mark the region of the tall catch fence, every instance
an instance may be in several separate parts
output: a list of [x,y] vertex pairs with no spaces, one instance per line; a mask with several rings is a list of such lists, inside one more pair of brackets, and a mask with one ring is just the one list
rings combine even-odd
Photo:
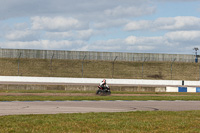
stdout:
[[86,60],[96,60],[113,61],[116,57],[117,55],[117,60],[120,61],[143,61],[147,59],[149,61],[171,61],[175,59],[176,59],[176,62],[195,62],[195,57],[194,55],[178,54],[164,54],[144,53],[130,53],[110,52],[103,52],[83,51],[68,51],[48,50],[40,50],[22,49],[0,49],[0,58],[18,58],[20,55],[20,58],[27,58],[46,59],[52,59],[50,58],[57,59],[76,59],[81,60],[85,57]]
[[51,77],[71,77],[94,78],[108,78],[131,79],[152,79],[175,80],[200,80],[200,63],[195,63],[195,57],[192,55],[187,55],[153,54],[125,53],[92,52],[68,51],[30,50],[0,49],[0,75],[5,76],[28,76]]

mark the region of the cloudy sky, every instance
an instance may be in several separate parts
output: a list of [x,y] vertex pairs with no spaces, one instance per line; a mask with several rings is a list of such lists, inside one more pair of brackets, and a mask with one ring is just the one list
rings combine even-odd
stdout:
[[194,54],[193,47],[200,47],[200,0],[0,0],[0,47],[3,48],[34,49],[57,50],[84,51],[95,51],[116,52],[151,53],[187,54]]

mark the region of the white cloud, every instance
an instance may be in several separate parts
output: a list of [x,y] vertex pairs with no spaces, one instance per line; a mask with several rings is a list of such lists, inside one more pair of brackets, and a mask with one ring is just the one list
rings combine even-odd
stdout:
[[83,23],[78,20],[73,18],[57,17],[49,18],[51,17],[42,17],[36,16],[38,17],[33,17],[31,18],[32,22],[32,29],[34,30],[38,30],[55,31],[64,31],[78,29],[83,29],[88,28],[88,25]]
[[[35,0],[31,1],[23,0],[5,0],[1,2],[0,7],[0,12],[4,12],[0,15],[0,19],[6,19],[14,17],[38,16],[64,16],[68,17],[73,16],[81,18],[83,18],[95,20],[99,18],[104,19],[105,19],[105,16],[104,11],[105,11],[107,15],[117,16],[121,15],[128,16],[132,16],[131,13],[140,16],[135,13],[136,12],[140,12],[137,14],[144,15],[145,15],[153,12],[151,11],[154,10],[150,4],[149,6],[149,0],[144,0],[140,1],[136,0],[128,0],[124,1],[120,0],[88,0],[57,0],[59,1],[51,0]],[[116,9],[121,9],[122,11],[121,13]]]
[[92,36],[93,35],[95,34],[93,30],[89,29],[90,30],[83,30],[76,32],[78,33],[73,35],[79,39],[84,40],[89,40]]
[[50,40],[55,40],[64,39],[65,40],[70,38],[70,36],[71,38],[73,34],[70,32],[46,32],[45,35],[46,38]]
[[38,33],[37,33],[33,31],[26,30],[22,31],[17,31],[19,30],[15,31],[11,31],[5,35],[5,39],[12,41],[30,41],[37,40],[39,37]]
[[187,2],[198,1],[200,0],[153,0],[151,1],[158,2]]
[[155,7],[151,7],[139,6],[140,7],[136,6],[118,6],[112,9],[108,9],[104,11],[105,15],[111,17],[135,17],[142,16],[154,13],[156,8]]
[[200,35],[199,34],[200,32],[198,31],[199,32],[193,31],[182,31],[180,32],[171,32],[167,33],[163,36],[153,37],[142,37],[130,36],[125,39],[125,42],[130,45],[154,45],[156,46],[162,44],[169,45],[167,44],[171,45],[179,43],[179,44],[186,45],[191,45],[186,43],[186,42],[190,42],[193,43],[197,41],[200,41],[199,39]]
[[178,17],[173,17],[159,18],[153,21],[149,20],[147,20],[133,21],[125,25],[124,30],[128,31],[141,30],[200,30],[200,18],[191,16],[176,16]]
[[199,42],[200,44],[200,38],[199,40],[200,36],[200,31],[177,31],[175,32],[170,32],[165,34],[165,38],[166,38],[171,41],[184,42],[182,43],[190,41],[191,42]]
[[90,38],[94,33],[94,31],[90,29],[88,30],[73,31],[63,32],[47,32],[45,33],[45,37],[46,37],[50,40],[82,40],[86,41],[90,39]]
[[96,22],[91,26],[98,29],[104,29],[109,28],[118,27],[122,25],[124,25],[130,21],[126,19],[121,19],[123,18],[119,19],[110,19],[98,22]]
[[1,49],[2,48],[9,48],[24,49],[24,48],[27,49],[63,49],[67,50],[70,49],[74,49],[74,50],[85,45],[85,42],[83,41],[69,41],[65,40],[61,41],[53,41],[45,40],[41,40],[39,41],[30,41],[24,42],[18,41],[4,42],[0,42]]
[[86,50],[87,47],[87,49],[87,50],[92,51],[120,51],[122,48],[122,46],[124,50],[125,49],[127,48],[123,47],[124,41],[123,39],[111,39],[107,40],[99,40],[87,45],[88,46],[83,48]]
[[146,30],[151,28],[151,23],[153,22],[149,21],[142,20],[140,21],[135,21],[129,22],[129,23],[125,25],[124,30],[129,31],[138,30],[142,30],[146,29]]
[[[200,40],[200,17],[193,17],[196,13],[189,10],[194,9],[191,7],[188,8],[187,13],[183,12],[183,14],[192,14],[190,16],[164,17],[167,16],[174,16],[179,13],[173,14],[175,11],[168,11],[168,9],[163,9],[163,12],[159,12],[162,7],[165,8],[165,6],[155,7],[166,3],[157,3],[159,2],[167,2],[168,6],[175,1],[181,2],[177,4],[180,4],[184,1],[190,2],[196,0],[141,0],[143,1],[135,0],[88,0],[77,0],[73,1],[69,0],[35,0],[31,1],[23,0],[3,0],[0,5],[0,26],[0,43],[1,47],[12,48],[26,48],[49,49],[87,50],[98,51],[141,52],[172,52],[177,50],[181,51],[200,44]],[[180,11],[186,4],[185,3],[179,7]],[[152,19],[158,16],[160,17],[154,20]],[[189,4],[193,5],[194,3]]]
[[[191,52],[192,52],[192,48],[196,46],[199,46],[200,40],[199,41],[200,35],[200,31],[178,31],[176,32],[169,32],[162,36],[149,37],[145,37],[129,36],[127,38],[121,39],[116,39],[100,40],[94,41],[90,43],[86,41],[84,41],[78,40],[80,41],[74,40],[70,41],[66,40],[58,41],[60,40],[48,40],[32,41],[26,42],[16,41],[4,42],[0,42],[1,47],[13,48],[17,48],[50,49],[60,49],[73,50],[94,51],[99,51],[122,52],[127,51],[125,52],[148,53],[153,53],[151,52],[158,53],[177,53],[175,52],[183,53],[191,48]],[[66,36],[68,36],[67,33]]]
[[200,41],[200,31],[176,31],[174,32],[169,32],[162,36],[152,37],[142,37],[130,36],[125,39],[125,43],[130,46],[131,46],[140,51],[148,50],[156,52],[168,52],[168,53],[172,52],[176,52],[178,51],[184,53],[186,49],[191,48],[191,52],[192,50],[192,48],[199,45]]
[[28,24],[26,23],[17,23],[14,25],[14,29],[17,30],[21,30],[28,29]]
[[133,45],[137,43],[137,37],[133,36],[130,36],[126,38],[125,41],[127,44],[132,44]]

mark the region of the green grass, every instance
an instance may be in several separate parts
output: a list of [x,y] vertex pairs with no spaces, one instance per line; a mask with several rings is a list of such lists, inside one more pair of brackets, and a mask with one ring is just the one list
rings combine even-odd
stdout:
[[0,101],[55,101],[59,100],[63,101],[68,100],[195,100],[199,101],[200,99],[200,97],[198,96],[0,96]]
[[[91,93],[95,94],[96,91],[80,91],[76,90],[78,91],[74,90],[76,91],[72,90],[28,90],[18,89],[10,90],[2,89],[1,91],[0,89],[0,93],[9,93],[7,94],[12,93],[84,93],[82,94],[87,93]],[[178,92],[141,92],[125,91],[112,91],[112,94],[148,94],[161,95],[165,96],[163,95],[185,95],[196,96],[200,96],[200,93],[194,93]]]
[[[118,113],[101,113],[69,114],[43,115],[22,115],[0,116],[0,133],[45,133],[86,132],[107,132],[111,133],[122,132],[147,132],[145,133],[154,132],[196,132],[200,132],[200,111],[184,111],[178,112],[156,111],[155,112],[149,111],[136,111],[138,112]],[[171,79],[178,80],[199,80],[199,64],[193,63],[188,63],[174,62],[172,74],[171,76],[171,62],[145,62],[143,69],[144,72],[142,76],[142,62],[134,62],[116,61],[113,78],[128,79],[141,79],[142,77],[145,79],[163,79],[167,80]],[[0,96],[0,101],[38,101],[36,100],[44,101],[49,100],[53,101],[58,100],[200,100],[200,93],[168,93],[138,92],[112,92],[112,94],[117,94],[121,93],[126,94],[155,94],[155,96]],[[82,77],[82,60],[54,60],[51,67],[50,60],[42,59],[20,59],[19,75],[24,76],[56,77]],[[112,61],[93,61],[85,60],[83,67],[83,77],[92,78],[112,78]],[[18,63],[17,59],[0,58],[0,76],[18,76]],[[52,90],[48,91],[36,90],[0,90],[0,92],[15,93],[93,93],[95,92],[73,91],[58,91]],[[156,94],[165,94],[168,96],[156,96]]]
[[156,132],[160,133],[160,132],[164,133],[173,132],[175,133],[180,132],[180,133],[184,132],[196,133],[200,132],[200,126],[199,122],[200,118],[200,111],[184,111],[178,112],[156,111],[135,111],[137,112],[115,113],[88,113],[80,114],[82,113],[74,114],[66,114],[44,115],[18,115],[4,116],[0,116],[0,132],[3,133],[63,133],[70,132],[83,133],[81,132],[90,133],[98,133],[102,132],[109,133],[130,132],[139,133],[144,132],[142,133]]
[[[114,74],[113,71],[113,61],[103,61],[85,60],[83,64],[83,74],[82,71],[82,60],[62,60],[54,59],[51,66],[51,61],[46,59],[20,59],[19,71],[19,75],[24,76],[28,76],[51,77],[82,77],[89,78],[108,78],[131,79],[157,79],[172,80],[170,79],[177,80],[199,80],[199,65],[200,64],[196,63],[174,62],[172,68],[172,76],[171,73],[171,62],[145,62],[143,68],[143,75],[142,72],[142,62],[118,61],[115,62],[114,69]],[[0,58],[0,75],[5,76],[18,76],[18,59],[4,58]]]
[[[0,90],[0,93],[7,93],[7,95],[1,96],[0,97],[0,101],[55,101],[59,100],[63,101],[68,100],[195,100],[199,101],[200,99],[200,93],[178,93],[158,92],[125,92],[113,91],[112,93],[113,95],[108,96],[99,96],[95,95],[95,91],[72,91],[54,90]],[[45,95],[45,93],[58,93],[62,94],[73,93],[82,93],[83,95],[83,96],[40,96],[32,95],[35,93],[40,93]],[[13,96],[8,94],[10,93],[30,93],[30,95],[20,96]],[[141,96],[128,96],[124,95],[118,96],[114,96],[114,95],[115,94],[141,94]],[[89,96],[85,95],[84,97],[84,94],[85,93],[92,94],[94,94]]]
[[76,91],[70,90],[72,91],[69,90],[65,90],[67,91],[63,90],[25,90],[21,89],[20,91],[20,89],[16,90],[18,89],[10,90],[2,89],[1,91],[0,89],[0,93],[95,93],[95,91]]

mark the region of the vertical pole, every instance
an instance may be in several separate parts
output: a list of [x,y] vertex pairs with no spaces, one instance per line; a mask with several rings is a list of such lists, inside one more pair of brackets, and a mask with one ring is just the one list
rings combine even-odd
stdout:
[[118,56],[116,56],[113,62],[113,66],[112,77],[113,79],[114,71],[114,63],[116,60]]
[[172,79],[172,66],[176,59],[175,57],[173,61],[171,64],[171,81]]
[[195,63],[198,63],[198,58],[197,51],[200,50],[196,47],[192,50],[195,50]]
[[146,57],[143,62],[142,65],[142,80],[143,78],[143,67],[145,60],[146,62],[147,57]]
[[54,56],[54,52],[51,58],[51,75],[52,73],[52,68],[53,70],[52,65],[52,61]]
[[199,81],[200,79],[200,63],[199,65]]
[[20,51],[20,54],[18,58],[18,75],[19,77],[19,72],[20,62],[20,58],[22,53]]
[[86,55],[85,55],[82,61],[82,79],[83,77],[83,66],[84,60],[86,57]]

